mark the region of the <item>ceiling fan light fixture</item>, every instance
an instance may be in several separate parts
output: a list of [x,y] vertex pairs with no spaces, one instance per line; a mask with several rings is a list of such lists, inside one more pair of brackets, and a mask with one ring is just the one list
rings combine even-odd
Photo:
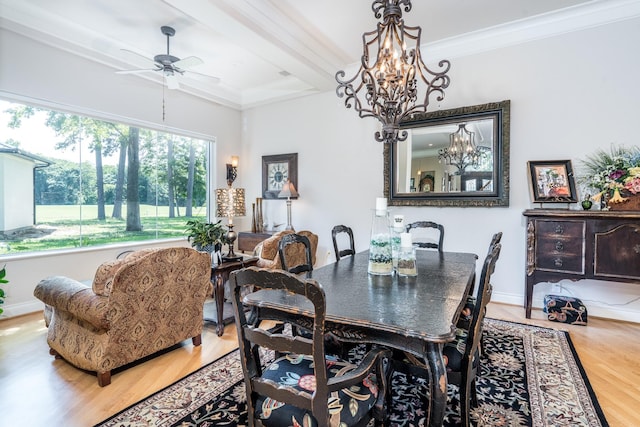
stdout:
[[[155,68],[128,70],[120,70],[115,72],[118,74],[136,74],[144,72],[157,72],[161,73],[168,89],[178,89],[180,86],[176,76],[183,75],[190,68],[204,63],[200,58],[193,56],[182,58],[177,57],[170,54],[170,37],[175,36],[175,29],[168,26],[162,26],[161,31],[167,38],[167,42],[166,53],[159,54],[154,56],[152,61]],[[215,77],[190,71],[190,73],[207,77],[216,83],[221,79]],[[138,57],[143,57],[147,62],[152,60],[130,50],[122,49]]]

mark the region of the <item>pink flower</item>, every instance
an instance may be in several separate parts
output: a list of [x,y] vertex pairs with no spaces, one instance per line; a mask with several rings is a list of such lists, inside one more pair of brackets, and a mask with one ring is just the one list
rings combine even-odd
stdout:
[[633,194],[636,194],[640,193],[640,178],[636,177],[631,180],[627,181],[624,186],[625,188]]

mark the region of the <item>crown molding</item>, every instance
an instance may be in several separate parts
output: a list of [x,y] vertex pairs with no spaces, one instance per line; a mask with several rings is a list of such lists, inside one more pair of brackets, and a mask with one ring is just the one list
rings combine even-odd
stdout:
[[594,0],[593,2],[574,6],[558,11],[542,14],[535,17],[511,22],[422,45],[421,49],[428,53],[429,58],[458,58],[522,44],[538,40],[640,17],[640,0]]

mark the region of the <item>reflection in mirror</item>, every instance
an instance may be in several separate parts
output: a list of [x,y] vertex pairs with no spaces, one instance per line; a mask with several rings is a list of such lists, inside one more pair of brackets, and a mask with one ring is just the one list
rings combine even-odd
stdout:
[[403,123],[403,127],[410,133],[406,141],[385,145],[385,191],[390,205],[480,206],[508,206],[509,100],[503,102],[428,113],[414,116],[411,120]]

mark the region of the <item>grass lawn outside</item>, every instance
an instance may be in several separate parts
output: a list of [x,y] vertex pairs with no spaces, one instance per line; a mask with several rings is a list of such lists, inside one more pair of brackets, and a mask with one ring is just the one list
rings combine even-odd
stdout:
[[[186,221],[191,218],[177,215],[184,215],[184,206],[175,211],[176,218],[168,218],[169,206],[140,205],[140,214],[143,231],[135,232],[126,232],[126,205],[122,209],[122,219],[110,218],[113,208],[112,204],[105,207],[107,219],[103,221],[97,220],[97,205],[36,205],[36,211],[37,225],[30,229],[17,232],[0,241],[0,255],[38,251],[102,245],[116,243],[180,237],[185,236]],[[204,207],[194,208],[193,218],[206,218],[206,211]]]

